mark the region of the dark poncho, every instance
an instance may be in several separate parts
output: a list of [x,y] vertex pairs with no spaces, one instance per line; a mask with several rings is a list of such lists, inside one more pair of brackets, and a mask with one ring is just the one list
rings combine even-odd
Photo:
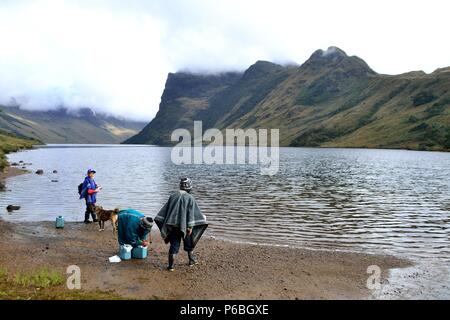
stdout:
[[185,191],[179,190],[171,195],[169,199],[157,215],[154,220],[161,232],[162,237],[167,244],[168,241],[168,237],[171,227],[176,227],[180,229],[185,237],[186,236],[188,228],[192,228],[192,245],[195,246],[208,226],[205,216],[201,212],[194,197]]

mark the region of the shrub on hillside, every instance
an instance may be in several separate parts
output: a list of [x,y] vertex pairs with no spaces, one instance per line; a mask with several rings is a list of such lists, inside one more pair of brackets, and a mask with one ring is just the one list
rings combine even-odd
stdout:
[[430,92],[421,92],[419,93],[413,97],[413,104],[414,106],[418,106],[426,104],[431,102],[437,99],[437,97]]

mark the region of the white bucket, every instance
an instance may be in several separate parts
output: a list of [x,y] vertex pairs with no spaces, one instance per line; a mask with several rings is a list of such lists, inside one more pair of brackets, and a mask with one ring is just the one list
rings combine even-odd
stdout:
[[131,252],[133,248],[131,245],[127,244],[125,244],[124,246],[123,244],[123,249],[127,252]]

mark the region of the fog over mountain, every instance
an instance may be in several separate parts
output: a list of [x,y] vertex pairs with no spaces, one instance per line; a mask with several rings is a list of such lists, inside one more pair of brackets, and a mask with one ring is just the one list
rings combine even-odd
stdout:
[[42,0],[32,1],[0,1],[0,104],[7,105],[14,104],[30,110],[48,110],[63,106],[69,109],[90,108],[94,110],[140,120],[149,120],[156,114],[168,73],[182,70],[198,73],[219,73],[225,71],[242,71],[259,59],[284,64],[295,62],[301,64],[317,49],[334,45],[346,49],[348,54],[362,56],[377,73],[396,74],[412,70],[431,72],[437,68],[450,65],[450,45],[447,40],[449,3],[440,0],[397,2],[384,0],[369,3],[353,0],[334,1],[328,0],[319,2],[286,0],[270,1],[206,0],[132,1],[62,1]]

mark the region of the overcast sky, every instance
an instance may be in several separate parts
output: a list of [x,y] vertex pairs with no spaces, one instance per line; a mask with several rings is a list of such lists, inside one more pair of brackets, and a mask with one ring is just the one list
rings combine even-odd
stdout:
[[25,108],[46,109],[64,105],[71,108],[88,106],[96,110],[138,119],[150,120],[156,113],[167,73],[187,69],[198,72],[217,72],[229,70],[242,70],[258,60],[302,63],[317,49],[338,46],[349,54],[362,57],[376,72],[394,74],[415,70],[430,72],[439,67],[450,66],[449,18],[450,2],[445,0],[407,1],[378,0],[374,1],[349,0],[309,1],[220,0],[82,1],[45,0],[27,1],[18,0],[0,1],[0,104],[8,104],[14,96]]

